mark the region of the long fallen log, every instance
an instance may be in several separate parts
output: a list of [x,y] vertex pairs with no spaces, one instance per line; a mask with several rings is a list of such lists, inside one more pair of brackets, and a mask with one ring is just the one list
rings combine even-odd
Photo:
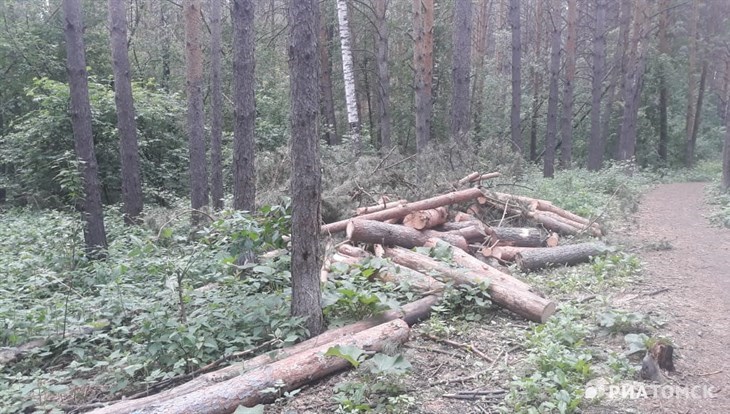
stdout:
[[403,319],[409,326],[427,318],[431,309],[440,299],[437,295],[429,295],[411,303],[404,305],[399,309],[385,312],[378,316],[338,328],[329,330],[317,336],[287,348],[257,356],[251,359],[235,363],[227,367],[200,376],[188,382],[160,393],[141,398],[121,401],[111,405],[92,411],[96,414],[127,414],[135,412],[141,412],[147,407],[165,402],[187,394],[195,392],[238,376],[244,373],[266,365],[315,348],[323,344],[348,338],[360,332],[396,319]]
[[[500,271],[476,258],[460,248],[450,245],[452,256],[454,262],[463,267],[472,271],[482,273],[491,280],[497,281],[506,285],[511,286],[517,289],[528,291],[533,291],[533,288],[528,284],[512,276]],[[432,248],[444,243],[446,243],[438,239],[429,239],[424,246]]]
[[493,257],[499,260],[510,262],[514,261],[517,254],[524,251],[528,251],[536,248],[533,247],[526,247],[504,246],[496,246],[491,248],[487,247],[482,250],[482,254],[489,257]]
[[491,227],[486,230],[491,242],[495,242],[499,241],[502,245],[510,245],[524,247],[539,247],[543,245],[543,236],[540,230],[535,228],[503,227]]
[[597,256],[603,254],[608,251],[608,247],[604,243],[598,242],[584,243],[547,248],[536,248],[519,252],[515,257],[515,261],[522,270],[535,270],[550,266],[573,265],[580,263],[589,261],[591,257]]
[[385,210],[406,204],[409,202],[404,199],[400,199],[402,200],[384,202],[374,205],[362,207],[356,209],[356,215],[360,216],[366,214]]
[[482,243],[486,238],[486,234],[485,227],[479,222],[473,222],[474,224],[468,227],[463,228],[449,231],[447,233],[460,236],[464,238],[468,243]]
[[[385,247],[386,257],[390,258],[395,262],[404,266],[426,273],[435,272],[445,279],[453,281],[457,284],[477,285],[487,283],[490,296],[493,302],[519,315],[533,321],[543,323],[555,312],[556,304],[529,291],[517,288],[505,281],[491,278],[483,272],[477,272],[472,270],[456,269],[427,256],[398,247],[391,248]],[[503,273],[507,277],[512,277]]]
[[[475,187],[467,189],[453,192],[414,202],[395,207],[390,209],[372,213],[365,214],[358,217],[359,219],[383,221],[390,219],[401,219],[410,213],[415,211],[431,209],[452,204],[456,204],[475,199],[483,194],[479,188]],[[349,221],[349,219],[327,224],[321,227],[322,234],[334,234],[345,230]]]
[[438,232],[431,230],[420,231],[404,226],[389,224],[371,220],[352,219],[348,224],[346,230],[346,236],[350,241],[374,244],[393,245],[410,248],[421,246],[430,238],[435,237],[446,241],[461,248],[468,249],[468,244],[465,238],[455,234]]
[[403,320],[395,320],[358,333],[348,338],[342,338],[294,355],[290,357],[256,369],[245,374],[191,393],[180,396],[174,399],[149,406],[145,411],[163,414],[185,413],[208,414],[231,414],[238,406],[250,407],[274,401],[278,394],[269,390],[274,389],[285,392],[293,390],[324,377],[351,367],[351,363],[342,358],[323,355],[332,347],[346,345],[373,352],[378,352],[403,343],[408,339],[409,326]]
[[421,210],[410,213],[403,218],[403,225],[418,230],[429,229],[444,223],[448,220],[448,209],[444,206],[433,209],[425,210]]

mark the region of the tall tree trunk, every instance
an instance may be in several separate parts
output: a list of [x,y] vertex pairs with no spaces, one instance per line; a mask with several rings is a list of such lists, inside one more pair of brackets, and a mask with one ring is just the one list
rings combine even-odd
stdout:
[[537,151],[538,125],[541,103],[540,99],[543,83],[543,74],[540,68],[543,49],[543,31],[544,13],[543,0],[535,0],[535,17],[534,30],[535,36],[534,55],[535,65],[531,66],[531,72],[533,88],[532,107],[530,134],[530,153],[529,157],[530,161],[535,162],[538,156]]
[[355,146],[357,152],[361,151],[360,124],[359,116],[358,114],[354,67],[351,47],[350,42],[350,35],[347,4],[346,0],[337,0],[337,9],[341,47],[343,72],[344,80],[348,122],[351,139]]
[[553,177],[558,124],[557,114],[558,110],[559,80],[561,41],[561,30],[562,20],[560,6],[560,0],[552,0],[551,11],[550,15],[551,19],[551,48],[550,71],[550,80],[547,113],[547,120],[544,159],[543,177]]
[[413,37],[415,41],[414,50],[414,73],[416,144],[416,150],[420,153],[426,148],[430,140],[430,133],[432,106],[433,47],[434,0],[413,0]]
[[[668,132],[668,102],[667,73],[668,69],[664,63],[660,63],[659,82],[659,132],[658,155],[663,162],[667,162],[667,152],[669,139]],[[661,0],[660,6],[661,14],[659,24],[658,36],[659,40],[659,52],[662,58],[661,62],[669,58],[670,51],[667,32],[669,23],[669,0]]]
[[577,32],[576,28],[577,24],[577,0],[568,0],[567,25],[567,37],[565,49],[566,57],[564,93],[561,124],[561,152],[560,163],[562,167],[567,168],[571,166],[572,159],[573,139],[573,114],[574,98],[573,93],[576,70],[576,40]]
[[520,122],[521,120],[521,59],[520,18],[520,0],[510,0],[509,17],[511,27],[512,41],[512,78],[511,82],[512,88],[511,119],[511,135],[512,145],[515,150],[522,153],[523,147]]
[[255,34],[254,27],[255,5],[253,0],[234,0],[232,6],[234,60],[233,74],[234,88],[233,97],[235,110],[233,166],[234,186],[233,190],[234,196],[233,205],[234,209],[241,210],[254,211],[256,198],[255,147],[255,140],[254,136],[256,119],[255,100]]
[[222,153],[222,133],[223,111],[221,76],[222,46],[221,0],[210,0],[211,59],[211,141],[210,145],[211,151],[211,194],[213,209],[218,210],[223,209],[223,199],[224,195],[223,190]]
[[730,116],[727,116],[725,120],[725,125],[726,129],[725,136],[723,152],[723,161],[722,184],[722,188],[726,191],[730,191]]
[[453,44],[452,83],[453,88],[451,114],[451,136],[454,141],[461,144],[466,143],[470,127],[470,102],[469,98],[470,84],[471,46],[471,25],[472,19],[471,0],[456,0],[453,21],[453,27],[452,40]]
[[170,65],[170,45],[169,34],[171,31],[168,27],[168,19],[167,15],[168,9],[168,4],[165,2],[160,2],[159,6],[160,8],[160,24],[162,32],[161,46],[162,50],[161,55],[161,68],[162,66],[160,84],[165,91],[169,91],[170,87],[171,68]]
[[[189,166],[190,172],[191,206],[193,210],[200,210],[206,207],[208,203],[208,190],[206,150],[204,127],[203,70],[203,59],[201,45],[201,33],[202,25],[201,4],[200,0],[185,0],[183,8],[185,23],[186,85],[188,103],[187,118],[187,130],[189,137]],[[193,223],[197,224],[203,216],[194,212],[193,217]]]
[[627,69],[624,82],[624,105],[619,139],[618,154],[618,160],[633,160],[635,156],[637,133],[638,107],[640,102],[640,96],[643,85],[643,78],[645,66],[645,56],[644,27],[646,7],[646,0],[637,0],[635,4],[634,21],[632,32],[631,47],[627,60]]
[[66,42],[67,60],[71,102],[70,111],[76,155],[80,162],[79,166],[83,183],[84,197],[81,210],[84,221],[84,236],[87,255],[93,258],[103,257],[107,244],[105,231],[98,173],[98,167],[94,150],[92,127],[92,118],[88,90],[85,50],[83,38],[83,29],[81,0],[64,0],[62,5],[65,18],[64,33]]
[[601,105],[603,89],[603,80],[605,76],[605,60],[606,32],[605,34],[607,0],[597,0],[595,4],[595,23],[593,37],[592,97],[591,108],[591,130],[589,140],[589,145],[587,165],[588,169],[594,171],[601,170],[603,158],[605,151],[605,141],[601,129],[602,125],[601,116]]
[[378,103],[380,143],[381,151],[387,152],[392,147],[391,136],[390,95],[389,54],[389,32],[388,23],[386,17],[389,0],[374,0],[374,6],[377,30],[376,38],[377,48],[376,56],[378,79]]
[[324,323],[321,305],[321,292],[319,276],[321,258],[319,244],[320,221],[321,179],[319,150],[318,115],[319,94],[318,75],[317,41],[319,18],[319,0],[294,0],[289,3],[288,25],[289,29],[289,56],[291,99],[291,110],[292,206],[292,249],[291,268],[292,290],[292,315],[306,318],[306,325],[311,337],[324,331]]
[[692,167],[694,148],[692,147],[692,138],[694,122],[696,98],[696,77],[695,72],[697,64],[697,43],[699,12],[699,0],[693,0],[688,30],[689,34],[688,51],[689,55],[688,74],[688,84],[685,133],[685,139],[687,150],[685,153],[685,163],[688,168]]
[[691,169],[694,165],[694,154],[701,121],[701,113],[703,104],[705,89],[708,67],[708,61],[703,59],[697,101],[695,108],[695,114],[693,118],[694,123],[692,129],[692,133],[687,146],[687,166]]
[[319,36],[319,45],[321,76],[320,80],[322,108],[325,125],[325,129],[323,135],[326,142],[330,145],[337,145],[342,142],[337,132],[335,110],[332,81],[332,62],[330,52],[333,43],[334,33],[334,26],[329,18],[327,6],[330,2],[323,2],[324,8],[321,13]]
[[474,85],[472,89],[473,124],[475,133],[481,132],[482,127],[484,107],[483,98],[485,82],[485,59],[487,52],[487,38],[491,30],[489,22],[494,0],[481,0],[479,12],[477,17],[475,49],[474,58]]
[[[630,47],[629,42],[629,37],[631,25],[631,0],[623,0],[620,2],[610,2],[607,4],[616,4],[619,8],[618,12],[619,26],[619,43],[614,52],[611,76],[606,94],[607,98],[606,103],[605,112],[602,116],[602,139],[604,147],[607,145],[612,131],[611,128],[615,103],[619,95],[623,90],[624,76],[627,70],[626,57]],[[618,142],[615,149],[610,153],[618,154]]]
[[131,82],[131,70],[128,56],[127,35],[126,0],[109,0],[108,6],[110,25],[110,38],[114,76],[115,98],[117,117],[117,123],[120,140],[120,148],[123,208],[125,224],[135,224],[138,220],[143,208],[143,199],[135,116]]

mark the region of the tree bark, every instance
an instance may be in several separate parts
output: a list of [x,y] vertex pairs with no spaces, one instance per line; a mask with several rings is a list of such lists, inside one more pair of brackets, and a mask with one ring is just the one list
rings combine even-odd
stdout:
[[560,9],[561,5],[559,0],[552,0],[550,18],[551,16],[551,49],[550,72],[550,81],[548,102],[546,135],[545,144],[543,174],[544,177],[553,177],[558,124],[558,100],[560,60],[561,42],[561,31],[562,19]]
[[530,147],[529,158],[531,162],[537,161],[537,149],[538,123],[540,115],[541,99],[540,100],[543,81],[543,76],[541,67],[543,40],[542,42],[543,30],[542,25],[544,20],[543,15],[543,0],[535,0],[535,27],[534,31],[535,37],[534,52],[535,66],[531,67],[532,85],[533,90],[530,132]]
[[494,1],[492,0],[481,0],[476,27],[475,56],[474,71],[473,71],[475,79],[472,92],[474,131],[478,134],[482,129],[484,106],[483,98],[485,82],[485,59],[487,52],[487,38],[493,27],[489,24]]
[[565,48],[566,63],[565,70],[565,79],[561,125],[561,147],[560,165],[565,168],[570,168],[572,161],[573,139],[573,117],[574,97],[573,93],[576,70],[577,18],[577,0],[568,0],[567,23],[567,38]]
[[[191,204],[192,210],[202,210],[208,205],[208,188],[206,150],[204,127],[203,70],[203,59],[201,45],[202,18],[200,0],[184,0],[183,13],[185,21],[186,90],[188,102],[187,117],[187,131],[189,138]],[[194,225],[198,223],[204,216],[194,212],[192,217]]]
[[[277,398],[277,393],[272,393],[268,390],[275,387],[283,392],[290,391],[329,375],[353,367],[348,361],[342,358],[323,356],[330,348],[340,345],[346,345],[377,352],[403,343],[408,339],[409,327],[403,320],[395,320],[358,333],[349,338],[327,343],[225,381],[151,407],[156,413],[165,414],[179,413],[222,414],[232,413],[238,406],[249,407],[271,402]],[[317,51],[313,50],[313,56],[317,57]],[[286,384],[279,389],[281,383]]]
[[389,209],[399,206],[404,205],[408,203],[408,201],[404,199],[400,200],[389,202],[385,202],[375,205],[365,207],[361,207],[356,209],[356,215],[362,215]]
[[319,248],[321,185],[318,124],[319,124],[318,110],[319,100],[317,39],[319,19],[319,4],[317,0],[299,0],[290,3],[288,19],[289,33],[289,55],[291,102],[291,141],[292,177],[291,181],[292,197],[292,253],[291,262],[292,296],[292,315],[305,317],[307,321],[306,325],[310,335],[315,336],[323,331],[324,323],[321,305],[321,289],[319,281],[319,274],[321,257]]
[[66,42],[67,58],[67,66],[71,98],[70,111],[76,156],[78,161],[83,184],[83,202],[81,208],[84,225],[84,237],[87,255],[92,258],[100,258],[105,256],[103,250],[107,248],[107,242],[103,218],[103,211],[98,173],[98,166],[95,153],[92,129],[92,117],[89,98],[85,51],[83,36],[82,8],[80,0],[64,0],[62,5],[65,18],[64,34]]
[[459,285],[466,284],[474,286],[487,283],[491,301],[517,314],[535,322],[544,323],[555,312],[556,304],[529,291],[517,288],[513,284],[515,279],[503,273],[500,279],[494,278],[498,271],[488,275],[485,273],[452,268],[432,258],[401,248],[385,248],[386,257],[391,258],[394,262],[418,271],[427,272],[438,272],[444,278],[452,281]]
[[222,87],[221,77],[222,45],[221,0],[210,0],[210,21],[211,41],[210,45],[211,113],[211,139],[210,143],[211,155],[211,191],[212,205],[215,210],[222,210],[224,193],[223,186],[222,155],[222,138],[223,116]]
[[361,151],[360,122],[357,107],[357,99],[355,81],[355,76],[351,45],[350,44],[350,32],[348,20],[347,0],[337,0],[337,9],[342,59],[343,72],[345,89],[345,96],[350,136],[352,142],[355,146],[357,152]]
[[723,157],[722,180],[722,188],[727,192],[730,188],[730,116],[726,116],[725,123],[726,128],[723,151]]
[[511,139],[513,148],[517,151],[523,153],[523,146],[520,123],[521,119],[521,43],[520,32],[521,28],[520,21],[520,0],[510,0],[509,17],[511,27],[512,43],[511,65],[512,77],[511,84],[512,90],[511,94],[512,98],[510,122],[511,122]]
[[233,34],[233,51],[234,57],[233,70],[235,119],[234,124],[233,182],[233,208],[239,210],[254,211],[256,206],[255,137],[255,124],[256,120],[255,97],[255,33],[254,29],[255,5],[253,0],[234,0],[232,6]]
[[695,108],[696,112],[693,118],[694,124],[693,124],[691,136],[687,148],[687,166],[691,168],[694,166],[694,154],[701,121],[701,113],[703,104],[708,67],[708,63],[705,59],[702,64],[699,87],[697,98],[697,102]]
[[449,233],[444,233],[433,231],[420,231],[405,226],[383,223],[378,221],[354,219],[347,225],[346,234],[347,239],[356,242],[397,246],[408,248],[423,246],[429,238],[438,238],[464,249],[468,248],[466,240],[461,236]]
[[[659,157],[663,162],[667,162],[667,153],[669,140],[668,129],[668,106],[669,92],[667,86],[667,73],[669,69],[666,64],[661,63],[659,70],[659,124],[659,134],[658,153]],[[660,62],[670,58],[670,51],[667,32],[669,24],[669,0],[661,0],[660,7],[661,13],[658,32],[659,44]]]
[[427,147],[430,140],[430,135],[432,104],[433,51],[434,0],[413,0],[413,16],[414,62],[415,119],[416,139],[416,150],[419,154]]
[[332,61],[330,53],[334,37],[334,26],[329,18],[328,10],[330,2],[324,2],[320,20],[319,42],[320,60],[321,76],[320,80],[321,94],[321,103],[325,126],[323,133],[325,141],[330,145],[338,145],[342,142],[337,132],[332,80]]
[[[382,221],[390,219],[400,219],[414,211],[431,209],[443,206],[469,201],[483,195],[482,191],[475,187],[442,195],[419,201],[406,204],[382,211],[362,215],[357,219]],[[332,234],[344,231],[351,219],[347,219],[336,222],[323,225],[321,229],[322,233],[327,234]]]
[[490,227],[487,230],[491,243],[499,242],[503,245],[508,245],[526,247],[539,247],[544,245],[543,241],[544,237],[539,229],[531,228],[499,227]]
[[452,70],[452,86],[453,90],[451,112],[451,136],[453,141],[462,145],[467,142],[470,126],[470,98],[469,93],[470,89],[471,43],[471,33],[472,11],[471,0],[456,0],[454,10],[452,40],[453,47]]
[[392,146],[391,136],[390,93],[389,56],[389,32],[388,23],[386,17],[389,0],[374,0],[375,6],[376,29],[377,29],[376,39],[377,47],[376,57],[378,76],[378,98],[380,146],[382,152],[387,152]]
[[120,150],[123,210],[125,223],[130,224],[136,224],[143,209],[143,199],[135,115],[131,82],[131,70],[128,56],[127,35],[126,0],[109,0],[108,4],[110,25],[110,35],[112,63],[114,74],[115,99],[117,116],[117,123],[120,141]]
[[529,250],[524,250],[518,253],[515,257],[516,262],[522,271],[530,271],[552,266],[573,265],[589,261],[591,257],[593,257],[604,254],[607,250],[607,246],[599,242],[590,242],[571,245],[567,245],[549,248],[537,248]]
[[694,124],[696,97],[696,77],[695,72],[697,64],[697,41],[699,13],[699,0],[692,0],[692,6],[688,30],[689,32],[688,51],[689,55],[688,70],[688,87],[687,98],[686,121],[685,127],[686,131],[685,139],[687,150],[685,153],[685,163],[686,167],[691,168],[693,163],[694,149],[692,142],[692,136]]
[[601,130],[602,126],[602,108],[603,80],[605,76],[605,57],[606,35],[605,31],[606,21],[606,0],[596,0],[595,5],[595,24],[593,32],[592,83],[591,94],[592,98],[591,103],[591,127],[588,148],[587,166],[588,170],[596,171],[601,169],[603,158],[605,151],[605,142],[603,134]]

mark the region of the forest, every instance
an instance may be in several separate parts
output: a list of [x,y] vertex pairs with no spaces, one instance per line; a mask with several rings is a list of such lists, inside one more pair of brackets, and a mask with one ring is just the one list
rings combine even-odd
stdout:
[[0,413],[90,412],[311,413],[323,412],[462,413],[466,412],[535,413],[621,412],[614,401],[590,398],[585,388],[600,379],[612,384],[671,377],[672,347],[689,346],[664,330],[667,319],[619,299],[629,291],[652,301],[670,288],[651,280],[643,266],[648,256],[673,251],[681,226],[670,236],[636,235],[643,199],[653,190],[674,183],[703,183],[700,197],[678,191],[670,200],[718,232],[730,228],[730,1],[719,0],[0,0]]

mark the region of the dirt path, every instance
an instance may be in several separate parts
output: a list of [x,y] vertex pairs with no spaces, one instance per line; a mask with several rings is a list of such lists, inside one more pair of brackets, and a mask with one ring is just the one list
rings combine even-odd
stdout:
[[[631,301],[631,307],[654,318],[666,320],[667,324],[659,330],[659,335],[671,338],[677,348],[676,373],[671,376],[669,383],[685,387],[700,386],[712,387],[715,393],[713,398],[688,399],[684,398],[652,398],[636,402],[641,412],[692,413],[730,413],[730,230],[711,227],[704,216],[709,211],[704,203],[704,183],[678,183],[660,186],[645,196],[636,219],[638,225],[633,237],[643,251],[641,256],[645,264],[647,286],[640,287],[643,293],[656,292],[663,288],[670,289],[652,296],[642,295]],[[671,244],[671,249],[662,249],[663,241]],[[652,249],[646,246],[660,247]]]

